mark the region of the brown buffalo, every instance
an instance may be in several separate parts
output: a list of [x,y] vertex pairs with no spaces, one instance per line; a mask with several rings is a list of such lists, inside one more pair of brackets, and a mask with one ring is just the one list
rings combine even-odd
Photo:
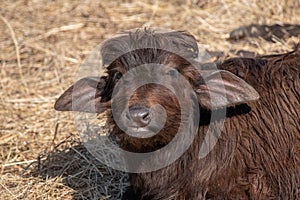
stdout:
[[[188,121],[188,123],[196,123],[198,130],[191,144],[177,160],[164,168],[153,171],[141,173],[130,173],[130,179],[131,187],[125,195],[123,199],[178,199],[182,200],[201,199],[300,199],[300,163],[299,159],[300,133],[300,52],[296,50],[285,54],[250,58],[231,58],[215,64],[219,70],[212,70],[213,63],[201,63],[197,60],[198,50],[197,43],[193,36],[185,32],[178,32],[174,31],[166,32],[147,29],[137,29],[137,30],[125,32],[103,43],[101,49],[103,64],[106,68],[106,75],[102,77],[86,77],[76,82],[77,86],[69,88],[57,101],[55,105],[56,110],[68,111],[95,112],[99,113],[111,110],[114,89],[117,84],[127,72],[141,65],[148,64],[160,64],[167,67],[161,72],[161,76],[176,82],[179,76],[183,76],[189,83],[196,97],[195,101],[199,109],[199,113],[193,113],[195,117],[200,116],[200,121]],[[154,136],[145,138],[128,135],[116,125],[110,134],[122,148],[128,151],[139,153],[151,152],[164,147],[170,143],[175,136],[182,122],[186,121],[182,115],[179,101],[174,93],[162,85],[151,83],[137,88],[125,104],[127,112],[119,118],[129,121],[128,128],[134,127],[133,132],[140,135],[149,124],[160,116],[151,107],[158,104],[164,107],[167,117],[163,128]],[[206,156],[199,158],[200,146],[208,142],[205,138],[209,127],[215,128],[220,120],[225,120],[223,128],[216,144]],[[122,84],[124,93],[129,90],[138,77],[133,77]],[[211,119],[212,113],[221,113],[226,111],[226,115]],[[184,87],[176,89],[183,92],[186,98],[190,97]],[[145,165],[141,160],[137,167]],[[116,105],[124,103],[118,99]],[[151,70],[144,73],[151,74]],[[114,123],[112,115],[110,120]],[[222,95],[226,96],[225,100]]]

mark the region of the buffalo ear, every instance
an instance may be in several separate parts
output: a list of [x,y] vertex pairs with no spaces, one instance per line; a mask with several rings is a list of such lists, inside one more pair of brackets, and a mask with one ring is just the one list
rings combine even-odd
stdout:
[[104,78],[94,77],[86,77],[79,80],[64,92],[58,99],[55,103],[54,108],[59,111],[78,111],[83,112],[98,113],[103,112],[106,108],[106,103],[101,103],[101,94],[103,91],[106,83]]
[[200,105],[201,106],[210,110],[213,110],[232,106],[257,100],[259,96],[258,92],[250,85],[243,80],[232,73],[228,71],[222,70],[218,70],[213,72],[212,72],[207,75],[203,78],[205,83],[197,85],[196,92],[197,97]]

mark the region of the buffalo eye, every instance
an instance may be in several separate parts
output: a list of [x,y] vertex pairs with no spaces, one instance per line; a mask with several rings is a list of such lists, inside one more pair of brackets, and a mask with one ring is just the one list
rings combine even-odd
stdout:
[[113,77],[114,81],[117,81],[122,78],[122,73],[120,72],[116,72],[114,75],[114,79]]
[[167,74],[171,76],[172,77],[177,77],[179,73],[180,72],[176,69],[171,69],[173,70],[169,70]]

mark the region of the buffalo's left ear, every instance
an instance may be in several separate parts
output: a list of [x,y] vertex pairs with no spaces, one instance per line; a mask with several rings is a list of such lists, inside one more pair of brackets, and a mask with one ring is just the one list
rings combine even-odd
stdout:
[[250,85],[243,80],[232,73],[228,71],[222,70],[218,70],[207,74],[203,79],[205,84],[200,84],[196,86],[196,93],[200,106],[212,110],[232,106],[253,101],[259,99],[259,95],[257,91]]
[[104,78],[96,77],[87,77],[79,80],[64,92],[55,103],[54,108],[59,111],[75,111],[95,113],[101,113],[106,109],[107,103],[101,101],[102,97],[101,94],[103,91],[106,83]]

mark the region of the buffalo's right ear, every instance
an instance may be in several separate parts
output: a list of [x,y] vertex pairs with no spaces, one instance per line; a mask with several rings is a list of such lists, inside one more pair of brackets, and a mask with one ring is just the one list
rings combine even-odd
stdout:
[[196,92],[198,99],[200,105],[210,110],[218,109],[233,106],[258,100],[259,96],[258,92],[250,85],[243,80],[232,73],[228,71],[222,70],[216,70],[206,74],[204,78],[205,83],[197,85]]
[[107,109],[107,103],[101,101],[102,97],[101,95],[103,92],[106,83],[104,78],[94,77],[87,77],[79,80],[73,85],[64,92],[55,103],[54,108],[59,111],[76,111],[94,113],[101,113]]

